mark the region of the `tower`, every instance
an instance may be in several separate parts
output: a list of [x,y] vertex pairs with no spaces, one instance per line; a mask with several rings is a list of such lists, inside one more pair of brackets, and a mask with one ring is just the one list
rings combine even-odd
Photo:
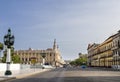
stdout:
[[55,40],[54,38],[53,50],[56,50],[57,48],[56,38]]

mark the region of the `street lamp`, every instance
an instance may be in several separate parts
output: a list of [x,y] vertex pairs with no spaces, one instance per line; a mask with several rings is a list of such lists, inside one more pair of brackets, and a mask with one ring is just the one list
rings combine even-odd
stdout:
[[8,35],[7,33],[4,37],[4,43],[7,47],[7,55],[6,59],[7,67],[5,74],[6,75],[11,75],[12,73],[10,70],[11,56],[11,51],[10,53],[11,49],[11,45],[12,47],[14,43],[14,35],[11,35],[11,29],[8,29]]

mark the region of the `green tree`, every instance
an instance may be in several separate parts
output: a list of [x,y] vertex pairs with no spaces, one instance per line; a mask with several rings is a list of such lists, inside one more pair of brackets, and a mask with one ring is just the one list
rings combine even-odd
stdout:
[[[3,49],[3,45],[0,41],[0,55],[1,57],[1,52]],[[0,62],[2,62],[2,59],[0,59]]]
[[0,43],[0,51],[3,50],[3,45],[4,44]]
[[75,60],[76,64],[79,65],[86,65],[87,59],[88,58],[82,57],[84,58],[79,58]]
[[12,58],[12,62],[15,63],[21,63],[20,58],[18,55],[13,55]]
[[77,65],[81,65],[82,63],[81,59],[80,58],[75,60],[76,64]]
[[86,65],[87,63],[87,57],[83,57],[79,58],[69,63],[72,65],[77,65],[75,66],[82,65]]
[[75,61],[71,61],[70,64],[71,65],[76,65],[76,62]]
[[3,56],[2,59],[2,63],[6,63],[6,56]]
[[[18,55],[14,54],[14,47],[11,47],[11,61],[14,63],[21,63],[20,58]],[[3,59],[2,57],[2,62],[5,63],[6,63],[7,50],[8,49],[5,49]]]

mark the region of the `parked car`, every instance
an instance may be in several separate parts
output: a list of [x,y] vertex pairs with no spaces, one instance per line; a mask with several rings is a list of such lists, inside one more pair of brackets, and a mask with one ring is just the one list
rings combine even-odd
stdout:
[[49,65],[42,65],[42,69],[50,69],[55,68],[53,66]]
[[86,65],[81,65],[81,69],[82,67],[83,69],[87,67]]

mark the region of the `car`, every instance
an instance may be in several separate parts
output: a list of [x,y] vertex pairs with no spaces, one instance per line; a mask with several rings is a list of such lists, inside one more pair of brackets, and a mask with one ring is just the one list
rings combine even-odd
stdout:
[[48,65],[42,65],[42,69],[52,69],[53,67],[54,66]]
[[81,69],[82,67],[83,69],[87,67],[86,65],[81,65]]

